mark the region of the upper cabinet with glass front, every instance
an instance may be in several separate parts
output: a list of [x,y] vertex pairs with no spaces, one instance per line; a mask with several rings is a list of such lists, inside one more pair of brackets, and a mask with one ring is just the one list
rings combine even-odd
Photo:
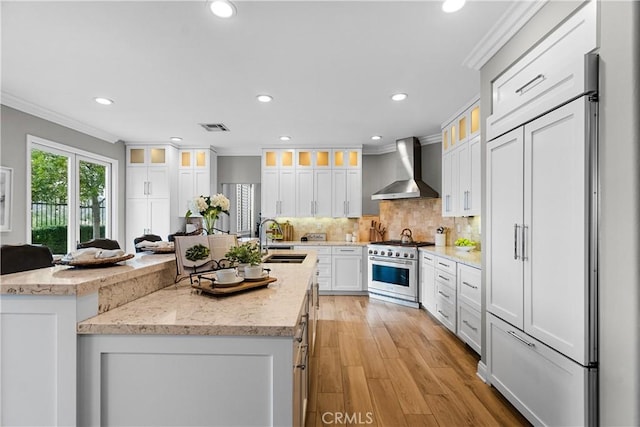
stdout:
[[263,170],[289,169],[294,170],[296,166],[296,149],[268,149],[263,151],[262,162]]
[[169,160],[166,147],[158,146],[152,146],[146,147],[127,147],[127,166],[166,166]]
[[313,149],[296,149],[296,169],[330,169],[331,165],[332,149],[323,149],[319,150]]
[[210,149],[195,149],[179,150],[179,169],[205,169],[209,168],[210,161],[209,160],[209,155]]
[[479,100],[476,100],[465,108],[465,109],[458,113],[442,126],[442,149],[443,153],[456,148],[480,134],[480,105]]
[[332,157],[333,158],[332,165],[333,169],[362,169],[362,149],[334,149]]

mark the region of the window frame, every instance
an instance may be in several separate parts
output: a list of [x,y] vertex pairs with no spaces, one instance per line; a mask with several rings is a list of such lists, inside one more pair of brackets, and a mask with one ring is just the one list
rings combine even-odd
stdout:
[[80,225],[78,216],[79,212],[80,196],[78,189],[79,185],[79,161],[86,161],[106,166],[106,179],[107,183],[105,193],[109,206],[106,214],[105,235],[108,239],[119,235],[118,212],[118,199],[116,195],[118,186],[118,160],[77,148],[28,134],[26,146],[26,211],[29,218],[26,222],[26,242],[32,243],[32,227],[30,211],[32,206],[31,177],[31,154],[33,149],[38,149],[67,157],[69,158],[68,171],[69,182],[68,191],[68,198],[69,207],[68,212],[67,251],[75,250],[75,243],[79,238]]

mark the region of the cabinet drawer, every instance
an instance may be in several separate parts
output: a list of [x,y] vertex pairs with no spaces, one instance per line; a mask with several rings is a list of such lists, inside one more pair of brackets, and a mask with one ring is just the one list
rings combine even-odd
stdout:
[[584,55],[597,47],[596,30],[596,1],[592,0],[554,31],[532,50],[510,68],[500,77],[494,81],[492,86],[493,104],[492,114],[487,120],[487,139],[489,140],[547,111],[580,94],[597,88],[597,77],[586,72],[585,59]]
[[330,291],[332,288],[332,279],[329,275],[329,277],[324,277],[320,276],[317,278],[318,284],[318,289],[321,291]]
[[455,334],[456,332],[456,312],[455,305],[448,303],[444,301],[440,298],[436,298],[435,309],[435,317],[448,329]]
[[464,302],[459,300],[458,305],[457,321],[458,323],[458,336],[479,354],[481,353],[481,335],[482,331],[481,326],[482,325],[481,320],[480,312],[476,310]]
[[316,251],[318,258],[319,259],[323,258],[323,254],[324,256],[328,256],[330,257],[332,253],[332,249],[331,246],[320,246],[300,245],[296,245],[295,247],[294,245],[294,250],[298,251],[307,251],[311,250]]
[[451,275],[455,276],[457,272],[457,263],[446,258],[440,257],[436,257],[435,261],[435,265],[438,270],[448,273]]
[[321,277],[328,277],[330,278],[332,274],[331,262],[328,263],[330,264],[319,263],[317,266],[318,276]]
[[362,255],[363,251],[362,247],[358,246],[336,246],[332,247],[332,254],[335,255]]
[[461,264],[458,264],[458,271],[457,279],[458,285],[458,297],[476,310],[481,310],[481,270]]
[[534,425],[591,425],[598,421],[587,419],[585,404],[596,397],[588,394],[592,389],[595,394],[595,371],[583,367],[491,314],[488,314],[487,349],[487,368],[490,382]]
[[456,304],[456,293],[455,289],[439,281],[436,281],[436,299],[440,299],[446,302],[455,306]]
[[455,293],[456,285],[456,276],[436,269],[435,272],[435,278],[436,282],[448,287]]
[[430,266],[434,266],[435,262],[436,256],[425,251],[420,251],[420,255],[419,256],[422,267],[427,265]]

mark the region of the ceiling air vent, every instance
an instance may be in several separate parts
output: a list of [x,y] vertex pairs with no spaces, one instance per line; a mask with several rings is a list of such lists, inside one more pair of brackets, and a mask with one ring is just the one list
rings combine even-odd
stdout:
[[204,123],[199,124],[206,130],[209,132],[228,132],[229,130],[224,124],[220,123],[212,123],[210,124]]

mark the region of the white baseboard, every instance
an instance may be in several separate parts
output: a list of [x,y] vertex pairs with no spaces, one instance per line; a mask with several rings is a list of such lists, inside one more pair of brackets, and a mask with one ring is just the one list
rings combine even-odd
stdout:
[[485,383],[489,385],[488,376],[487,366],[481,359],[478,363],[478,366],[476,375]]

